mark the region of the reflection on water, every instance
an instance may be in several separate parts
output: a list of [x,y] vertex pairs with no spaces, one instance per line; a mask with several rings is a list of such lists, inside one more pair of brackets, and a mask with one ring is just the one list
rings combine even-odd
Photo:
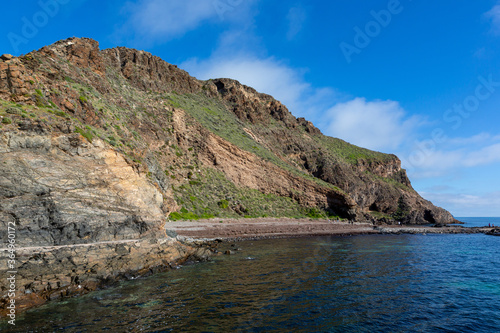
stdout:
[[259,332],[396,332],[419,331],[491,332],[500,329],[500,294],[498,280],[500,270],[499,249],[500,239],[483,235],[381,236],[371,236],[306,238],[244,242],[237,244],[244,250],[233,256],[217,257],[211,262],[192,265],[144,279],[125,282],[114,288],[97,292],[75,299],[51,303],[22,315],[17,322],[17,330],[22,333],[29,328],[37,332],[49,332],[64,329],[70,332],[93,332],[97,331],[124,332],[169,332],[173,331],[212,332],[252,331]]

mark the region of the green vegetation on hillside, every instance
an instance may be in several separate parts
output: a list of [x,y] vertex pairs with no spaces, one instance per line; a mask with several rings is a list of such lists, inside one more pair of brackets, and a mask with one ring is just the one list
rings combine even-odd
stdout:
[[387,162],[394,158],[392,155],[382,153],[359,147],[344,141],[340,139],[326,136],[316,136],[315,138],[318,143],[323,146],[331,153],[339,157],[348,162],[353,164],[357,164],[359,160]]
[[212,132],[242,149],[252,153],[292,173],[301,177],[312,181],[322,186],[330,188],[340,193],[344,193],[341,189],[333,185],[300,170],[282,160],[268,148],[257,142],[243,129],[246,127],[252,128],[251,124],[245,124],[232,112],[228,108],[220,99],[210,98],[203,93],[195,94],[179,94],[174,93],[165,95],[165,98],[171,105],[182,109]]
[[186,184],[180,186],[174,187],[176,202],[183,207],[180,212],[171,214],[170,218],[174,220],[181,219],[193,219],[217,217],[265,217],[269,216],[299,218],[303,217],[318,218],[335,218],[324,211],[316,208],[305,208],[301,206],[295,201],[290,198],[277,196],[272,194],[264,194],[259,191],[247,188],[239,187],[230,181],[223,173],[213,169],[205,168],[197,176],[197,180],[191,180]]

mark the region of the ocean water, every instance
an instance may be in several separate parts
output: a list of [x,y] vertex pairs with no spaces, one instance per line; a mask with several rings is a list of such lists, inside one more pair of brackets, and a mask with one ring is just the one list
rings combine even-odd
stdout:
[[500,226],[500,218],[494,217],[457,217],[458,221],[464,222],[463,226],[468,227],[481,227],[491,225]]
[[[242,250],[235,255],[217,257],[211,262],[197,263],[150,277],[123,282],[115,287],[68,300],[52,302],[17,317],[15,330],[3,323],[0,329],[7,332],[275,332],[500,332],[500,237],[482,235],[372,235],[345,237],[326,237],[249,241],[236,243]],[[488,223],[500,224],[500,218]]]

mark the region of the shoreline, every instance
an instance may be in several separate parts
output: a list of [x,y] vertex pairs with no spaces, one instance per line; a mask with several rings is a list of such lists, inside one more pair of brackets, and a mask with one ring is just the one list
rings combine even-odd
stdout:
[[348,236],[374,234],[485,234],[493,229],[492,227],[468,227],[452,225],[436,226],[408,225],[375,225],[370,222],[348,222],[344,221],[316,219],[268,218],[236,219],[221,219],[170,221],[165,224],[165,228],[170,232],[175,234],[180,241],[194,242],[199,241],[208,242],[216,240],[223,241],[256,240],[263,239],[326,236]]
[[[210,260],[209,257],[225,254],[233,254],[233,249],[224,251],[228,243],[249,240],[279,239],[307,237],[335,236],[346,237],[361,235],[388,234],[485,234],[492,231],[492,227],[479,227],[447,226],[435,227],[412,225],[374,225],[369,222],[354,222],[313,219],[271,218],[255,218],[253,219],[219,219],[166,222],[165,227],[168,236],[173,237],[162,240],[134,239],[73,245],[21,247],[17,249],[20,262],[27,262],[40,255],[53,259],[57,257],[80,258],[77,263],[79,280],[66,281],[65,267],[61,266],[59,270],[54,271],[56,265],[46,262],[44,266],[47,271],[35,278],[25,271],[22,285],[37,283],[45,285],[37,286],[37,290],[29,293],[20,289],[21,295],[16,300],[17,314],[56,299],[79,296],[109,286],[118,281],[138,278],[166,270],[190,260]],[[114,273],[102,267],[95,272],[84,271],[88,260],[99,258],[108,263],[114,262],[118,266],[123,264],[124,255],[135,263],[135,269],[124,269],[116,267]],[[6,305],[5,300],[0,301],[0,317],[6,317]],[[144,261],[143,254],[154,252],[153,259]],[[120,256],[114,256],[119,252],[123,259],[116,261]],[[173,247],[179,251],[172,253]],[[0,249],[3,255],[6,249]]]

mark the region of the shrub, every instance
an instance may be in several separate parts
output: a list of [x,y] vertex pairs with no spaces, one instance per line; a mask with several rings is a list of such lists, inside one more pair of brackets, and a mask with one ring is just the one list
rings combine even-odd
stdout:
[[320,210],[315,207],[311,208],[309,208],[306,214],[307,217],[315,219],[325,218],[325,214]]
[[85,132],[85,130],[78,127],[75,127],[75,132],[76,132],[80,134],[84,137],[90,142],[92,142],[94,135],[93,137],[92,131],[88,129]]
[[399,221],[403,221],[408,215],[411,211],[411,207],[408,204],[404,199],[405,198],[401,196],[398,201],[398,208],[395,213],[394,212],[392,216],[395,220]]
[[35,97],[35,105],[38,107],[45,107],[45,104],[43,98],[41,96],[37,94],[38,95],[34,95]]
[[2,124],[11,124],[12,122],[12,120],[10,118],[6,117],[5,116],[2,120]]
[[8,107],[6,110],[7,113],[12,114],[20,115],[22,112],[22,110],[16,107]]
[[182,215],[181,214],[177,212],[174,212],[170,214],[169,217],[170,219],[175,221],[176,220],[180,220],[182,219]]
[[226,200],[224,199],[218,202],[218,206],[223,209],[227,209],[229,206],[229,202]]
[[79,99],[82,103],[86,103],[87,102],[87,98],[85,96],[81,95],[79,98]]
[[52,113],[60,117],[66,118],[70,118],[69,117],[64,111],[58,110],[56,110]]
[[[170,217],[171,220],[198,220],[200,217],[194,213],[190,212],[189,212],[184,208],[182,208],[180,212],[175,212],[171,213],[169,217]],[[205,218],[211,218],[209,217],[202,217]],[[208,216],[210,215],[205,215]]]

